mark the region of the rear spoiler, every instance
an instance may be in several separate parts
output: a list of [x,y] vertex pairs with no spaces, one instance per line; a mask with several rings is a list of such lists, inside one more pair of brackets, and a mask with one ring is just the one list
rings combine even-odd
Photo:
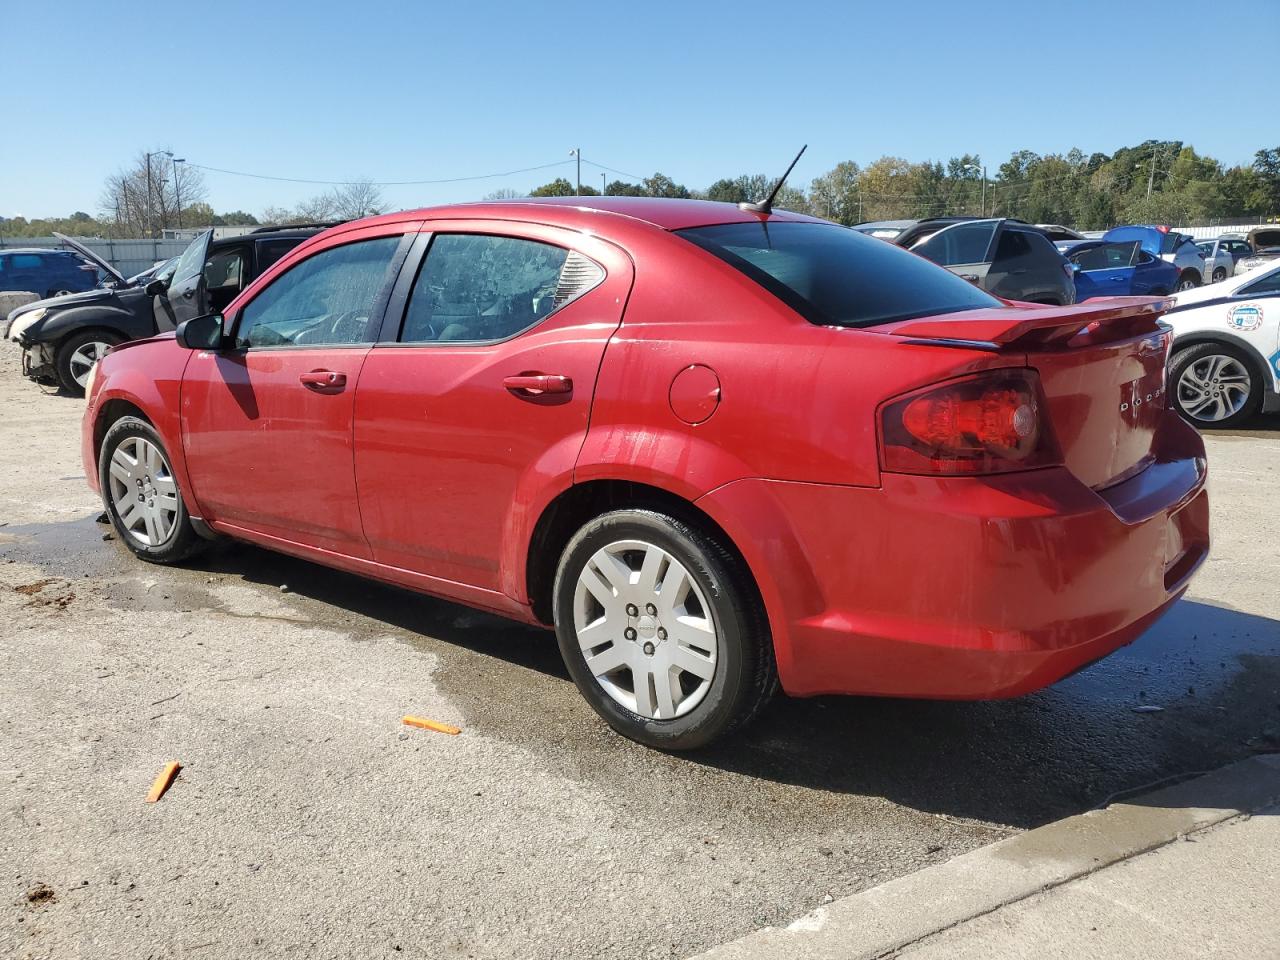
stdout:
[[1169,298],[1109,297],[1065,307],[1022,305],[999,311],[977,311],[949,315],[945,318],[911,320],[878,328],[882,332],[922,343],[985,349],[1004,349],[1012,347],[1060,347],[1071,348],[1133,338],[1167,329],[1158,318],[1174,304]]

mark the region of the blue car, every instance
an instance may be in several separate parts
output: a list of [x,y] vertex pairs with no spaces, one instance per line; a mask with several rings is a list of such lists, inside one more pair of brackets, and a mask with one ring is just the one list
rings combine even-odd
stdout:
[[1208,278],[1205,271],[1205,255],[1196,244],[1193,238],[1161,225],[1131,225],[1111,228],[1100,239],[1117,242],[1138,241],[1146,253],[1177,266],[1179,274],[1174,290],[1186,290],[1199,286]]
[[87,291],[95,288],[99,281],[97,266],[72,251],[47,248],[0,248],[0,292],[23,291],[35,293],[42,299],[59,295]]
[[1102,239],[1081,241],[1070,245],[1063,252],[1075,272],[1077,302],[1100,296],[1166,295],[1177,289],[1180,271],[1177,266],[1147,252],[1136,239],[1110,242]]

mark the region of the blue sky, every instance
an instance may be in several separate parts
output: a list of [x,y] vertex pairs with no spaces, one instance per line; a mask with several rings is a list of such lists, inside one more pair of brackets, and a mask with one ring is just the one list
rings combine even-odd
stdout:
[[[1180,138],[1228,163],[1248,163],[1257,148],[1280,145],[1280,126],[1268,93],[1249,94],[1248,63],[1273,64],[1280,31],[1280,0],[1213,2],[851,2],[722,2],[393,3],[382,0],[311,0],[307,3],[217,0],[188,3],[0,2],[6,92],[0,157],[0,215],[43,216],[97,210],[102,180],[142,149],[167,149],[205,166],[304,179],[418,180],[476,175],[564,161],[559,167],[484,181],[383,188],[392,209],[476,198],[501,187],[526,189],[574,170],[568,151],[580,145],[584,158],[639,176],[659,170],[694,188],[739,173],[780,171],[802,142],[811,145],[794,176],[801,185],[845,158],[865,163],[887,153],[918,161],[976,152],[994,169],[1015,149],[1108,151],[1149,138]],[[326,188],[205,172],[210,200],[218,210],[292,204]],[[583,182],[599,187],[599,168],[583,164]],[[1213,67],[1223,71],[1217,91],[1203,79]]]

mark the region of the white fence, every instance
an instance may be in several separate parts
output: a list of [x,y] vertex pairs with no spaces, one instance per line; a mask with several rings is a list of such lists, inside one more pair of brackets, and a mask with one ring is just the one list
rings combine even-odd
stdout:
[[[186,239],[126,239],[74,238],[80,243],[107,261],[126,277],[142,272],[158,261],[179,255],[190,242]],[[63,245],[56,237],[0,237],[0,248],[42,247],[55,248]]]

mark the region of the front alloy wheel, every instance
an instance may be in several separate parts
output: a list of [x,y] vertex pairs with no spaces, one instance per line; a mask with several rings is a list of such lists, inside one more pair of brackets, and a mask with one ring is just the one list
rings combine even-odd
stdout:
[[1246,420],[1256,411],[1261,399],[1260,391],[1248,360],[1241,350],[1232,345],[1220,343],[1209,343],[1195,346],[1175,354],[1171,368],[1171,380],[1174,385],[1174,400],[1183,416],[1197,426],[1230,427]]
[[607,512],[584,525],[563,550],[554,583],[554,616],[559,647],[572,677],[588,703],[619,733],[649,746],[670,750],[699,748],[749,721],[777,689],[772,641],[759,593],[742,559],[716,536],[665,512],[635,508]]
[[137,417],[127,416],[116,421],[106,432],[99,454],[99,478],[105,507],[118,536],[133,553],[147,561],[166,564],[176,562],[196,552],[204,543],[192,525],[177,481],[161,438],[152,425]]

